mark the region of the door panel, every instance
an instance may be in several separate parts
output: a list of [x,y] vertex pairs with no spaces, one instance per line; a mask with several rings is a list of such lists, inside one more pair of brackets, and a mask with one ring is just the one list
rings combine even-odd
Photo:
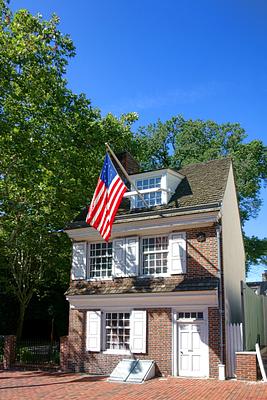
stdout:
[[193,355],[192,358],[192,370],[195,372],[200,372],[200,356],[198,355]]
[[189,355],[187,355],[181,354],[180,358],[180,362],[181,368],[183,371],[189,371]]
[[200,338],[200,333],[199,331],[197,332],[192,332],[192,348],[195,350],[200,350],[200,343],[201,345]]
[[188,332],[181,332],[180,337],[180,341],[181,345],[180,347],[182,350],[190,348],[189,347],[189,337]]
[[178,343],[179,375],[182,376],[207,376],[206,367],[208,354],[207,350],[207,346],[205,342],[205,325],[204,321],[200,322],[184,323],[178,322]]

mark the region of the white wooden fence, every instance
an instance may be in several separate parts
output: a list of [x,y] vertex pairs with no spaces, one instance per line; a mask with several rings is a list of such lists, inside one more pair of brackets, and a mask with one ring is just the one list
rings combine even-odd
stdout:
[[235,375],[235,365],[236,359],[235,352],[238,351],[243,351],[243,336],[242,323],[238,324],[229,324],[227,327],[227,349],[226,347],[227,355],[227,373],[228,377],[234,377]]

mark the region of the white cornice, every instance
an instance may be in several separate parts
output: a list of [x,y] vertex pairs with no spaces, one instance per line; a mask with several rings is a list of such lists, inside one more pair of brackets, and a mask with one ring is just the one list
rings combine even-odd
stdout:
[[67,300],[69,301],[71,308],[80,309],[89,309],[110,308],[118,307],[122,308],[147,307],[145,308],[167,307],[188,306],[192,305],[216,307],[218,306],[218,299],[217,290],[206,290],[201,291],[167,292],[169,293],[125,294],[101,295],[83,295],[67,296]]
[[[136,219],[133,221],[128,220],[123,223],[115,224],[113,226],[111,239],[118,237],[129,236],[138,236],[161,233],[168,233],[176,231],[210,226],[217,222],[218,216],[218,211],[214,211],[210,212],[185,215],[164,217],[159,215],[155,218],[151,219]],[[94,229],[88,226],[84,228],[78,228],[66,231],[69,237],[73,240],[79,241],[80,240],[101,240],[99,233]]]
[[131,174],[130,177],[132,180],[137,179],[141,179],[146,178],[151,176],[152,177],[160,175],[161,176],[167,173],[172,175],[178,178],[183,179],[185,176],[178,172],[172,169],[168,168],[162,169],[152,170],[150,171],[140,172],[136,174]]

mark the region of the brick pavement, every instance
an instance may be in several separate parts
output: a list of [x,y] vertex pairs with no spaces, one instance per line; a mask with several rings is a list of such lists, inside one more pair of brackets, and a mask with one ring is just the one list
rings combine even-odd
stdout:
[[67,374],[40,372],[0,371],[0,400],[12,400],[16,399],[21,400],[89,400],[149,400],[153,399],[162,400],[188,400],[197,399],[210,400],[212,399],[229,400],[245,399],[262,400],[267,400],[267,384],[261,382],[253,383],[237,381],[226,381],[174,378],[161,379],[157,378],[140,385],[113,383],[106,382],[105,378],[94,377],[83,374]]

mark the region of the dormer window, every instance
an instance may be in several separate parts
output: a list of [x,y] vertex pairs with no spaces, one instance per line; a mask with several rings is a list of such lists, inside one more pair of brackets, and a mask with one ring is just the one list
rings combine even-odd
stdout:
[[[140,209],[148,207],[146,206],[152,207],[167,204],[181,181],[184,177],[177,172],[171,169],[162,169],[160,170],[151,171],[130,175],[131,179],[133,183],[131,187],[131,191],[124,194],[124,197],[130,197],[131,201],[131,209]],[[147,204],[145,204],[141,197],[137,195],[134,184],[140,193],[141,193]]]
[[136,181],[136,185],[139,190],[145,189],[156,188],[160,188],[161,186],[161,177],[156,177],[154,178],[139,180]]
[[[144,179],[138,179],[135,183],[138,190],[145,190],[156,189],[156,191],[150,191],[146,193],[142,193],[145,200],[148,204],[150,207],[162,204],[162,191],[158,190],[161,186],[161,177],[152,177],[154,178]],[[137,196],[135,199],[135,208],[141,208],[145,206],[141,198]]]

